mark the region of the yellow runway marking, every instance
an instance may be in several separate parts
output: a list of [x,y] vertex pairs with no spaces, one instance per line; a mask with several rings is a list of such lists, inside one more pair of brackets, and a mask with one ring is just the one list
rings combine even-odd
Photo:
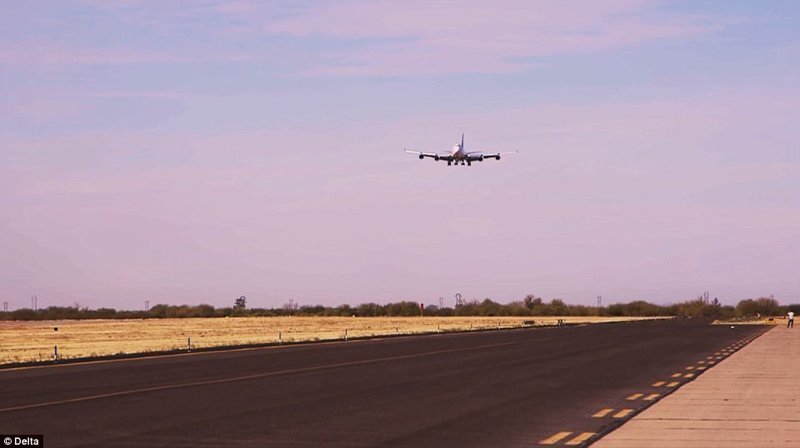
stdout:
[[703,364],[707,361],[703,360],[702,361],[698,361],[698,364]]
[[675,373],[670,376],[673,378],[681,377],[683,375],[680,373]]
[[696,368],[699,370],[704,370],[707,368],[703,366]]
[[676,381],[677,382],[671,382],[665,386],[669,387],[675,387],[679,385],[681,383]]
[[691,378],[695,376],[695,374],[693,373],[688,373],[684,375],[684,378]]
[[575,445],[579,445],[581,444],[593,436],[596,433],[587,432],[585,432],[566,442],[565,445],[573,446]]
[[692,370],[696,368],[693,366],[687,366],[686,369],[688,370]]
[[617,419],[624,418],[633,412],[633,409],[623,409],[612,416]]
[[709,360],[708,365],[712,365],[716,363],[716,361],[710,361]]
[[659,397],[660,395],[661,394],[655,393],[649,395],[642,400],[647,401],[652,401]]
[[706,359],[709,360],[713,359],[713,356],[707,356]]
[[573,433],[571,432],[559,432],[547,439],[545,439],[539,442],[539,444],[544,445],[552,445],[567,437]]
[[664,385],[666,383],[663,381],[659,381],[652,384],[652,387],[660,387]]
[[605,408],[592,415],[593,418],[602,418],[613,412],[614,409],[610,408]]
[[636,400],[643,396],[645,394],[640,393],[636,393],[627,397],[626,400],[630,400],[631,401]]
[[281,370],[217,379],[162,385],[137,389],[132,389],[102,394],[92,395],[54,401],[14,406],[0,409],[0,413],[4,412],[36,408],[114,397],[125,396],[151,392],[201,386],[236,382],[292,374],[320,371],[343,367],[356,366],[403,359],[410,359],[446,353],[462,352],[477,349],[486,349],[517,344],[515,343],[501,343],[499,344],[491,344],[467,348],[449,349],[438,350],[405,355],[368,359]]

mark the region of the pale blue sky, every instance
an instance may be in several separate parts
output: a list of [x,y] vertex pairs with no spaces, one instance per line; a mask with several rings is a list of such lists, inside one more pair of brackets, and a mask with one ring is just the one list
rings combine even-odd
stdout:
[[[800,3],[792,1],[511,1],[495,3],[410,1],[252,2],[247,1],[153,2],[133,1],[0,2],[0,299],[25,307],[34,293],[46,304],[139,308],[145,302],[228,304],[244,293],[253,306],[278,306],[291,298],[303,304],[401,300],[451,301],[454,293],[506,302],[531,294],[586,304],[643,299],[662,304],[692,298],[705,290],[727,303],[771,293],[784,303],[800,301]],[[402,152],[403,147],[443,151],[458,140],[465,131],[468,150],[520,149],[520,154],[469,168],[422,162]]]

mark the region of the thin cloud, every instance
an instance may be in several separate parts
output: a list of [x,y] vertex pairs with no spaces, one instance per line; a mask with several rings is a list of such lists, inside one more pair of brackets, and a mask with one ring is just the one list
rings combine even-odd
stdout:
[[198,61],[198,58],[166,52],[140,51],[124,49],[81,48],[45,40],[0,43],[0,65],[119,65],[157,63],[182,63]]
[[92,92],[85,95],[85,96],[93,98],[130,98],[153,99],[184,99],[189,97],[189,94],[175,91],[161,91],[153,90],[151,91],[110,91]]
[[[719,30],[738,22],[730,17],[709,17],[668,12],[653,0],[624,0],[572,2],[545,0],[535,2],[516,0],[492,3],[411,0],[406,2],[354,0],[312,3],[280,2],[268,4],[236,0],[187,5],[183,2],[149,3],[137,2],[113,3],[88,1],[81,4],[124,31],[136,36],[142,31],[159,45],[149,50],[131,48],[125,38],[104,47],[90,42],[69,44],[46,39],[0,42],[0,65],[108,65],[189,63],[215,61],[231,62],[272,61],[289,71],[305,75],[371,76],[376,75],[428,75],[460,73],[507,73],[528,70],[537,66],[547,56],[596,52],[645,44],[655,41],[690,38]],[[282,45],[291,45],[294,62],[275,61],[271,55]],[[188,39],[192,35],[212,37],[213,46]],[[299,61],[305,69],[293,67]]]
[[657,4],[651,1],[625,0],[606,2],[581,2],[568,4],[560,1],[510,1],[491,5],[472,2],[382,2],[353,0],[345,2],[321,3],[299,9],[284,18],[270,20],[265,29],[272,33],[303,38],[333,39],[349,43],[344,49],[325,54],[323,62],[304,73],[323,75],[404,75],[460,73],[468,72],[491,73],[520,71],[530,68],[535,58],[555,55],[594,52],[643,44],[658,40],[686,38],[717,30],[729,24],[725,19],[664,13],[656,8]]

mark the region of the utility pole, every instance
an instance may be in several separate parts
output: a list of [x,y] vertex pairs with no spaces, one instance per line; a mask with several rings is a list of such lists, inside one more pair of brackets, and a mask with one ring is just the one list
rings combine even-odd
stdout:
[[456,293],[455,295],[456,301],[456,307],[459,307],[463,305],[462,296],[460,293]]
[[8,312],[8,301],[4,301],[3,304],[3,310],[4,312]]
[[445,298],[441,297],[439,299],[439,308],[440,310],[444,308],[444,299]]
[[38,296],[34,295],[32,295],[31,298],[31,307],[34,311],[38,310]]
[[145,311],[149,311],[150,306],[149,305],[150,301],[149,300],[145,300]]
[[602,296],[598,295],[597,298],[597,314],[599,317],[600,313],[600,309],[602,305]]

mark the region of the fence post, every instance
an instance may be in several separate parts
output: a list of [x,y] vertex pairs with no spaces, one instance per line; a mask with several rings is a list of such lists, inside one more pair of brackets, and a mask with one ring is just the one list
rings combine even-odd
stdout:
[[190,351],[191,349],[191,338],[189,337],[187,337],[187,351]]
[[344,332],[344,338],[346,342],[348,339],[348,331],[346,328]]
[[59,357],[58,353],[58,349],[56,344],[54,347],[54,362],[57,362]]
[[281,344],[282,346],[282,332],[279,332],[278,336],[279,342],[278,340],[280,346]]

